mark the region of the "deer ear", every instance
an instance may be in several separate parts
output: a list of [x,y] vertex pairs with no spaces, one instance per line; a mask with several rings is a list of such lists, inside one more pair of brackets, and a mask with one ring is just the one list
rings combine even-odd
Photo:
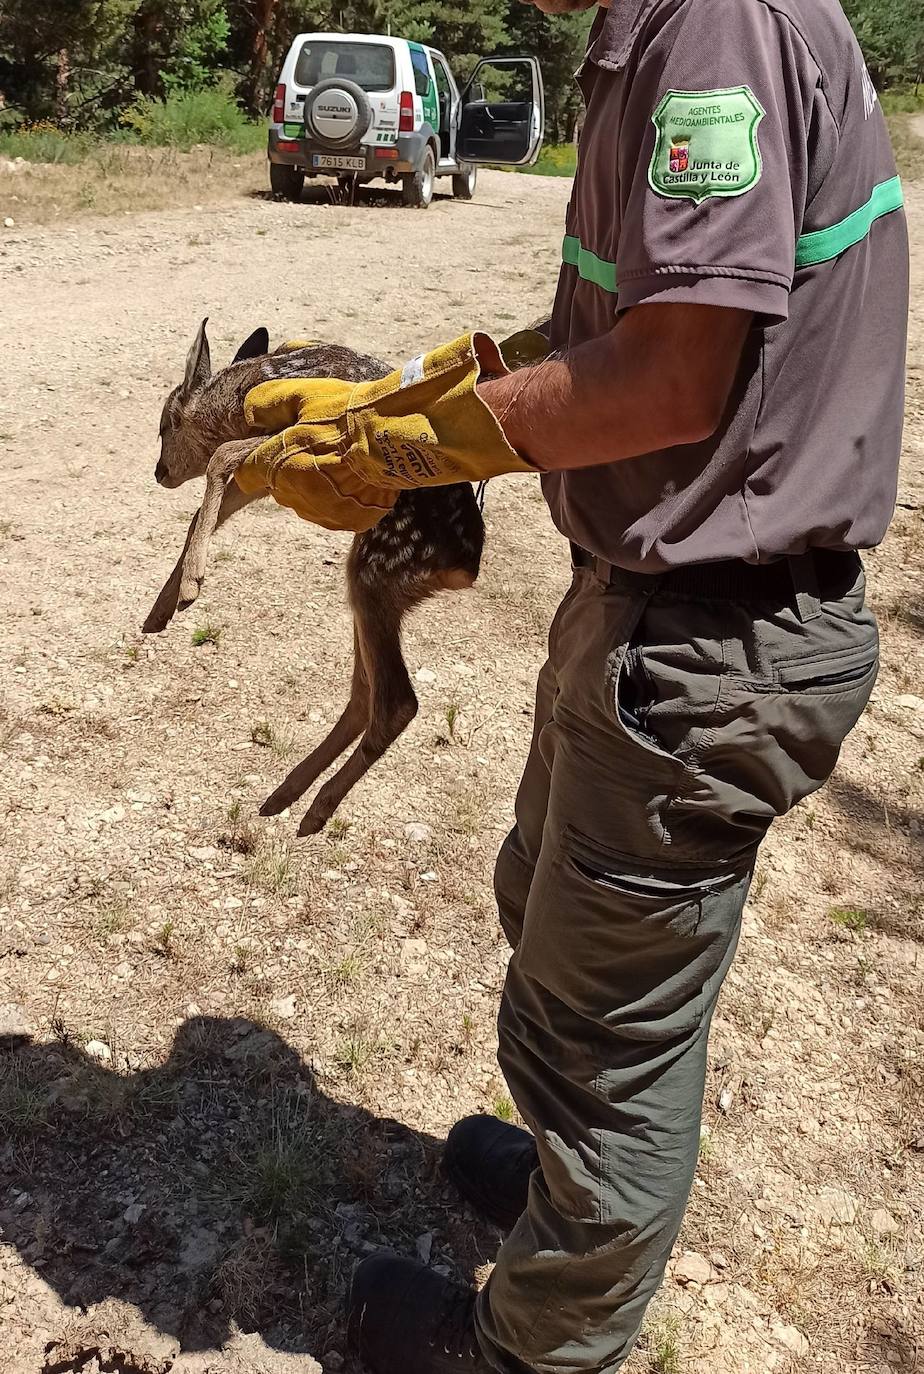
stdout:
[[269,352],[269,333],[265,327],[260,327],[254,331],[239,347],[231,362],[234,363],[265,355]]
[[207,316],[201,324],[187,358],[184,378],[181,389],[184,395],[188,395],[200,389],[211,377],[210,351],[206,331],[208,320]]

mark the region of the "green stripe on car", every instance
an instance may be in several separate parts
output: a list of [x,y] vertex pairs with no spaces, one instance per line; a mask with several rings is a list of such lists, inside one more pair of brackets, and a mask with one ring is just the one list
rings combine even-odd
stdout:
[[[876,221],[886,215],[902,208],[904,202],[900,178],[896,177],[876,186],[867,202],[844,219],[827,228],[802,235],[797,242],[795,264],[797,269],[834,259],[867,237]],[[618,294],[616,262],[603,259],[584,247],[577,236],[565,236],[561,257],[565,264],[576,268],[581,278],[612,294]]]

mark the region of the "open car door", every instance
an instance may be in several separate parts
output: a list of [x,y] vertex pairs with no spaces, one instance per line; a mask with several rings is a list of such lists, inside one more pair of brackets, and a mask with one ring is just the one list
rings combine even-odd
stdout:
[[525,166],[532,165],[539,156],[544,132],[544,94],[540,67],[537,58],[492,56],[481,60],[462,93],[460,127],[457,143],[457,155],[460,160],[471,163]]

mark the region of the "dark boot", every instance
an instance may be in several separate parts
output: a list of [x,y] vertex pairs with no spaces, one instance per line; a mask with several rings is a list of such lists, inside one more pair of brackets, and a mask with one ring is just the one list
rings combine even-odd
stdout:
[[443,1158],[444,1169],[459,1191],[476,1211],[504,1231],[510,1231],[526,1207],[530,1175],[538,1166],[538,1155],[534,1139],[527,1131],[493,1117],[479,1115],[465,1118],[454,1126],[448,1135]]
[[475,1293],[456,1284],[418,1263],[383,1251],[364,1260],[355,1271],[350,1292],[348,1314],[348,1337],[353,1348],[372,1374],[467,1374],[494,1374],[481,1352],[475,1333],[474,1315]]

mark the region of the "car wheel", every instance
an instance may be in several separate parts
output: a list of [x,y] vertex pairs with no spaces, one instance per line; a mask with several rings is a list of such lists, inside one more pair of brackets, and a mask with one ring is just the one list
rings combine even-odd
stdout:
[[467,164],[452,179],[452,187],[455,198],[463,200],[471,200],[475,192],[477,181],[477,167],[471,164]]
[[403,200],[405,205],[415,208],[427,208],[431,203],[434,189],[436,165],[432,148],[428,147],[420,167],[416,172],[403,178]]
[[304,184],[305,174],[301,169],[285,164],[269,163],[271,189],[274,194],[292,201],[300,200]]

